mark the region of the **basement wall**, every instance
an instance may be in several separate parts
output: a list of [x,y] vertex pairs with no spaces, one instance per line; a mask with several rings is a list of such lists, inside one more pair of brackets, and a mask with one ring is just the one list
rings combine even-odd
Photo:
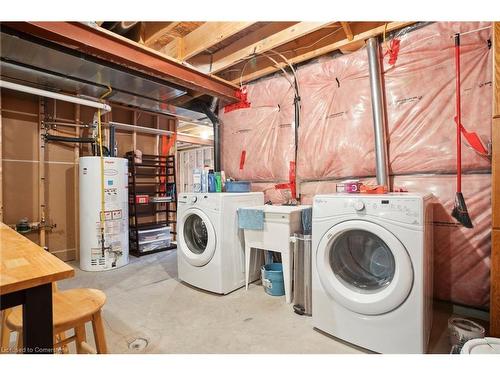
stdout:
[[[489,279],[491,238],[491,163],[466,146],[462,147],[463,191],[474,226],[473,230],[462,228],[450,215],[455,194],[456,157],[455,152],[456,126],[454,122],[455,100],[454,33],[475,30],[492,25],[484,22],[463,23],[439,22],[415,29],[407,29],[395,36],[402,42],[395,66],[388,63],[389,55],[384,55],[383,62],[391,179],[393,186],[405,188],[409,191],[432,192],[437,198],[434,216],[434,272],[435,297],[461,304],[487,309],[489,301]],[[359,178],[365,182],[375,183],[374,139],[366,47],[355,52],[338,57],[327,56],[298,68],[299,88],[302,102],[297,171],[303,203],[311,203],[314,194],[335,192],[335,183],[348,178]],[[221,109],[222,167],[228,177],[252,181],[254,191],[265,191],[266,199],[280,204],[290,198],[289,191],[275,189],[275,184],[288,181],[289,163],[294,156],[293,92],[287,80],[280,75],[247,85],[250,107],[226,113]],[[486,143],[491,140],[492,82],[491,51],[487,41],[491,39],[491,29],[466,34],[461,38],[462,110],[464,126],[470,131],[477,132]],[[246,151],[245,164],[240,168],[241,154]]]
[[[26,217],[31,222],[38,222],[40,212],[39,187],[39,143],[41,131],[41,122],[44,118],[69,123],[79,121],[84,124],[89,124],[93,121],[95,110],[90,108],[50,99],[45,99],[45,116],[41,115],[43,98],[2,89],[1,96],[2,151],[1,159],[2,179],[3,222],[14,225],[21,219]],[[57,224],[56,228],[47,231],[45,244],[50,252],[65,261],[78,259],[79,226],[78,197],[78,157],[92,154],[89,145],[79,145],[71,143],[50,142],[45,145],[45,185],[46,219],[49,224]],[[166,116],[158,115],[112,104],[112,111],[103,116],[103,121],[111,120],[124,123],[172,131],[176,131],[176,119]],[[134,149],[140,149],[143,153],[158,154],[159,136],[148,134],[136,134],[116,129],[116,138],[118,145],[118,156],[123,157],[125,153]],[[50,134],[72,137],[79,136],[85,137],[89,136],[89,129],[58,125],[56,129],[51,129]],[[26,235],[34,242],[40,244],[40,233],[34,232]],[[105,145],[109,131],[104,127]]]

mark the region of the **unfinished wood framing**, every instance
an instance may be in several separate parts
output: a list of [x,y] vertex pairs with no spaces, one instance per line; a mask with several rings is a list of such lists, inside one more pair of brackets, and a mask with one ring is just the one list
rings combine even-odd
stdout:
[[342,27],[346,36],[348,41],[352,41],[353,39],[353,34],[351,29],[349,25],[349,22],[341,22]]
[[490,294],[490,336],[500,337],[500,22],[494,22],[493,43],[494,47],[493,60],[493,110],[492,133],[492,231],[491,266],[490,281],[491,285]]
[[[381,35],[384,32],[385,24],[372,28],[367,24],[368,30],[359,32],[357,32],[357,29],[353,28],[354,35],[352,40],[348,40],[347,38],[342,38],[332,43],[321,46],[318,48],[313,48],[309,51],[290,57],[285,54],[291,64],[297,64],[309,60],[345,47],[351,44],[363,42],[363,41],[375,36]],[[263,67],[254,70],[248,69],[248,73],[245,73],[240,77],[232,79],[232,83],[239,84],[241,79],[243,83],[257,79],[275,72],[282,68],[286,67],[286,64],[280,62],[279,66],[264,64]],[[392,22],[387,25],[387,32],[399,29],[414,23],[415,22]],[[366,25],[362,25],[358,27],[363,27]]]
[[3,222],[3,158],[2,141],[3,143],[2,134],[3,132],[2,125],[3,110],[2,105],[2,94],[0,91],[0,222]]
[[[241,49],[234,52],[228,53],[225,48],[213,54],[213,62],[211,72],[213,74],[221,71],[229,67],[254,55],[264,53],[312,32],[331,24],[332,23],[306,22],[301,22],[297,24],[278,32],[250,45],[245,46]],[[239,43],[244,44],[245,40],[241,40]]]
[[149,47],[151,46],[164,36],[169,34],[173,29],[178,26],[180,22],[149,22],[144,26],[143,34],[144,44]]
[[[43,143],[42,138],[43,133],[42,122],[48,113],[52,118],[49,123],[57,124],[57,128],[50,130],[54,135],[77,136],[90,136],[89,129],[77,126],[92,122],[95,111],[90,108],[53,100],[40,98],[26,94],[2,91],[1,101],[1,141],[2,157],[1,164],[3,175],[1,187],[3,191],[5,208],[3,212],[3,221],[11,225],[16,224],[19,219],[26,217],[31,222],[41,221],[44,217],[47,224],[58,224],[53,230],[31,232],[25,236],[40,245],[47,246],[49,251],[64,261],[77,260],[79,251],[79,221],[78,174],[79,156],[92,155],[88,146],[69,143],[64,144],[55,142]],[[147,112],[132,108],[112,105],[113,109],[106,119],[127,123],[133,123],[135,111],[136,122],[141,125],[176,132],[176,120],[169,116]],[[137,147],[158,153],[159,136],[155,135],[147,135],[143,137],[130,131],[116,130],[120,149],[118,157],[133,149],[133,138]]]
[[39,151],[38,156],[38,199],[39,213],[38,220],[41,224],[40,233],[40,246],[45,248],[46,244],[46,232],[43,224],[44,224],[46,220],[45,215],[45,146],[43,138],[43,121],[45,120],[46,106],[46,102],[44,98],[39,98],[39,107],[38,130],[38,147]]
[[167,45],[162,49],[164,53],[180,60],[186,60],[200,53],[245,29],[256,22],[207,22],[184,37],[178,38]]

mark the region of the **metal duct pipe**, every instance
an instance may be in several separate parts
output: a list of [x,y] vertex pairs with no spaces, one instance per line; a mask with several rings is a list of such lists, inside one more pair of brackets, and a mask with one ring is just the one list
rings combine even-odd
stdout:
[[370,38],[367,42],[367,46],[371,95],[373,121],[375,140],[376,172],[377,184],[386,186],[389,192],[390,188],[388,161],[388,156],[386,132],[386,122],[384,96],[380,63],[380,59],[379,46],[377,38]]
[[95,108],[101,109],[103,113],[110,112],[111,108],[109,105],[102,103],[80,98],[73,96],[61,94],[55,92],[39,89],[32,87],[18,84],[6,81],[0,80],[0,87],[13,90],[27,93],[40,96],[73,103]]
[[207,115],[213,123],[214,143],[214,171],[218,172],[221,171],[221,154],[220,131],[220,123],[218,117],[214,114],[217,110],[218,106],[218,98],[214,96],[209,109],[213,116]]
[[218,98],[214,98],[209,106],[204,102],[200,100],[196,100],[190,103],[190,109],[195,111],[204,113],[209,119],[213,123],[214,141],[214,172],[221,172],[221,158],[220,135],[220,122],[218,116],[214,113],[217,108]]

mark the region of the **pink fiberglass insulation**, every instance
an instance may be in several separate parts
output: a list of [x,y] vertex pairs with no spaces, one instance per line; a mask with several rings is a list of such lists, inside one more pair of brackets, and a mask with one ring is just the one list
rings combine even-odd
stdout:
[[299,130],[299,151],[297,171],[300,179],[341,178],[339,177],[373,175],[375,171],[373,131],[366,50],[362,49],[349,55],[314,63],[299,69],[300,93],[302,100],[302,115]]
[[487,308],[489,301],[489,279],[491,240],[491,174],[474,174],[462,176],[462,189],[474,227],[470,230],[458,224],[450,215],[454,204],[455,194],[455,175],[444,175],[398,176],[393,179],[394,186],[399,187],[403,186],[410,191],[432,192],[438,199],[434,209],[434,293],[436,298],[472,306]]
[[[458,31],[464,32],[484,27],[489,23],[478,22],[458,23],[441,22],[432,24],[402,35],[399,54],[395,66],[388,64],[388,55],[384,59],[384,73],[388,130],[390,170],[395,174],[444,172],[449,173],[455,171],[455,129],[454,116],[455,74],[452,35]],[[366,48],[353,53],[335,58],[327,57],[298,69],[301,104],[301,124],[299,130],[299,153],[297,171],[299,178],[307,180],[375,175],[373,131]],[[236,178],[256,180],[284,179],[288,174],[289,161],[293,159],[293,92],[284,76],[259,81],[247,87],[251,108],[233,111],[222,115],[223,163],[226,173]],[[463,35],[461,59],[463,123],[468,130],[477,132],[486,142],[491,138],[491,53],[487,42],[491,35],[491,29]],[[489,169],[489,163],[465,145],[462,158],[464,171]],[[246,150],[246,163],[240,171],[240,157],[242,149]]]
[[[450,216],[454,198],[456,162],[454,113],[455,75],[452,34],[486,27],[491,24],[482,22],[449,23],[440,21],[396,36],[401,40],[399,53],[394,67],[388,63],[388,55],[384,59],[384,73],[390,168],[395,186],[405,186],[410,191],[431,191],[438,199],[435,214],[435,295],[439,298],[477,307],[486,307],[488,303],[489,277],[491,174],[464,175],[463,191],[474,225],[473,230],[457,226]],[[320,181],[353,177],[373,176],[375,172],[373,131],[366,48],[335,58],[325,57],[298,68],[299,85],[302,107],[297,172],[300,179],[313,181],[301,183],[302,203],[311,203],[314,194],[335,192],[335,181]],[[222,163],[227,176],[254,181],[253,190],[265,192],[266,199],[281,204],[289,199],[289,192],[275,189],[274,184],[288,181],[288,168],[294,154],[293,105],[293,92],[287,80],[281,75],[248,85],[250,108],[222,114]],[[463,125],[470,131],[477,132],[486,143],[491,137],[491,53],[487,43],[492,31],[487,29],[465,35],[461,38],[462,104]],[[462,159],[463,171],[489,172],[491,163],[464,145]],[[247,153],[245,163],[240,170],[240,157],[243,150]],[[374,177],[366,181],[374,183]]]
[[[395,66],[389,65],[387,55],[384,61],[384,73],[388,127],[390,166],[391,172],[399,174],[426,172],[452,172],[456,171],[455,123],[453,119],[455,115],[455,82],[454,39],[449,37],[458,32],[464,32],[481,28],[491,24],[482,22],[464,23],[439,22],[401,36],[401,47]],[[491,137],[492,90],[491,85],[491,51],[488,46],[488,41],[491,37],[491,30],[487,29],[462,36],[461,45],[462,121],[467,130],[476,132],[485,140],[489,141]],[[462,150],[462,169],[467,170],[489,170],[490,162],[478,155],[466,145]]]
[[[395,66],[388,64],[388,55],[384,59],[384,73],[389,149],[390,172],[397,174],[435,172],[452,172],[456,170],[455,138],[455,85],[454,40],[449,37],[458,31],[464,32],[485,27],[488,23],[474,22],[470,23],[435,23],[402,35],[399,54]],[[338,58],[325,59],[299,69],[300,92],[302,99],[302,118],[300,130],[298,172],[301,179],[339,178],[353,176],[375,175],[373,127],[366,48]],[[477,132],[485,142],[491,140],[491,51],[487,45],[492,31],[488,29],[480,32],[468,34],[462,38],[461,67],[463,125],[469,130]],[[489,170],[490,163],[466,146],[463,150],[462,163],[464,170]]]
[[[248,96],[251,103],[251,108],[237,110],[221,115],[222,123],[221,127],[222,147],[221,151],[223,167],[227,177],[232,177],[238,179],[261,180],[288,180],[289,161],[293,160],[294,148],[293,142],[294,130],[292,126],[293,112],[293,92],[287,80],[283,78],[274,78],[276,79],[262,81],[248,87]],[[246,152],[243,168],[240,169],[241,152]]]

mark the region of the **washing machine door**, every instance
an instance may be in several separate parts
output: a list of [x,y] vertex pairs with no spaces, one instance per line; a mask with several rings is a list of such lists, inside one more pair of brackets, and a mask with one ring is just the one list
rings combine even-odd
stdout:
[[323,236],[316,251],[316,265],[319,278],[322,285],[331,298],[353,312],[366,315],[377,315],[386,313],[395,309],[403,303],[410,293],[413,282],[413,270],[411,260],[405,248],[395,235],[381,226],[370,222],[359,220],[350,220],[335,225]]
[[179,221],[178,238],[182,255],[192,266],[204,266],[211,260],[215,252],[216,246],[216,236],[214,228],[208,216],[202,211],[196,208],[190,208],[183,213]]

